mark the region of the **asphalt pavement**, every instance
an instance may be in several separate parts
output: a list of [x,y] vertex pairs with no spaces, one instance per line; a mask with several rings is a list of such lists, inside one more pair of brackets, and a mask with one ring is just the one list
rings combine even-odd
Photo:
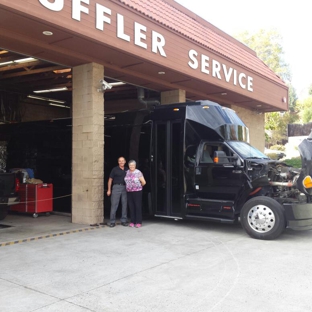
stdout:
[[286,229],[279,239],[272,241],[263,241],[250,238],[238,224],[233,225],[205,222],[162,219],[150,219],[143,222],[142,228],[131,228],[118,225],[114,228],[103,226],[94,227],[72,224],[69,216],[33,217],[11,215],[0,224],[9,226],[0,229],[0,312],[50,312],[54,311],[79,312],[89,311],[178,312],[184,311],[243,312],[257,312],[276,311],[299,312],[312,311],[311,290],[312,292],[311,247],[312,231],[298,232]]

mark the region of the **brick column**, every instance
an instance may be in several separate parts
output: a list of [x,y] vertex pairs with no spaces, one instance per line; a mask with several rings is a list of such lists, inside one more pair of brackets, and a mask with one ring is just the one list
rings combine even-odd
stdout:
[[104,67],[98,64],[90,63],[73,68],[73,114],[72,130],[73,135],[72,146],[72,222],[82,224],[91,224],[98,223],[103,221],[104,172],[104,100],[103,93],[97,91],[100,85],[99,81],[104,78]]
[[257,114],[256,112],[236,106],[232,105],[231,107],[237,114],[242,120],[249,129],[249,136],[250,144],[258,149],[262,152],[264,152],[265,144],[265,118],[264,114]]
[[186,101],[186,95],[185,90],[177,89],[179,90],[174,90],[161,92],[161,105],[176,103],[182,103]]

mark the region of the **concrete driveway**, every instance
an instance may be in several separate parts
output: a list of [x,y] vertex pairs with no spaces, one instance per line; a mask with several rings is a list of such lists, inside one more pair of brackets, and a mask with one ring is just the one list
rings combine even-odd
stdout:
[[[58,219],[60,233],[43,237],[46,233],[40,232],[41,238],[0,247],[0,312],[58,311],[77,312],[91,311],[108,312],[132,311],[191,312],[195,311],[234,312],[296,311],[300,312],[311,311],[312,272],[311,268],[312,250],[311,245],[312,231],[298,232],[288,230],[276,241],[262,241],[249,238],[240,225],[226,225],[214,223],[152,219],[144,222],[141,229],[118,226],[111,228],[105,226],[89,230],[84,226],[72,225],[66,217],[52,216]],[[0,229],[0,238],[4,236],[10,229]],[[75,233],[75,227],[81,231]],[[10,215],[6,222],[10,223]]]

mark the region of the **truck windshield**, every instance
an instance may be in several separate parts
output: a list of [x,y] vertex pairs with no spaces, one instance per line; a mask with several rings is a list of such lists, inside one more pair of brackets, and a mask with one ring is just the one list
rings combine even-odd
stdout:
[[245,142],[235,141],[229,141],[228,144],[234,149],[237,154],[246,159],[247,158],[254,158],[269,159],[265,154],[259,151],[259,150]]

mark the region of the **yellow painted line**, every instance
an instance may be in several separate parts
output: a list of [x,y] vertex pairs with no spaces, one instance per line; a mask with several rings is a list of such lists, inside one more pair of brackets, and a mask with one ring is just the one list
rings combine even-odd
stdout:
[[83,232],[87,231],[94,230],[105,227],[105,225],[96,225],[98,226],[94,226],[86,228],[79,229],[68,231],[57,233],[51,234],[35,237],[19,240],[8,242],[6,242],[0,243],[0,247],[8,246],[17,244],[22,243],[48,238],[66,235],[74,233]]

